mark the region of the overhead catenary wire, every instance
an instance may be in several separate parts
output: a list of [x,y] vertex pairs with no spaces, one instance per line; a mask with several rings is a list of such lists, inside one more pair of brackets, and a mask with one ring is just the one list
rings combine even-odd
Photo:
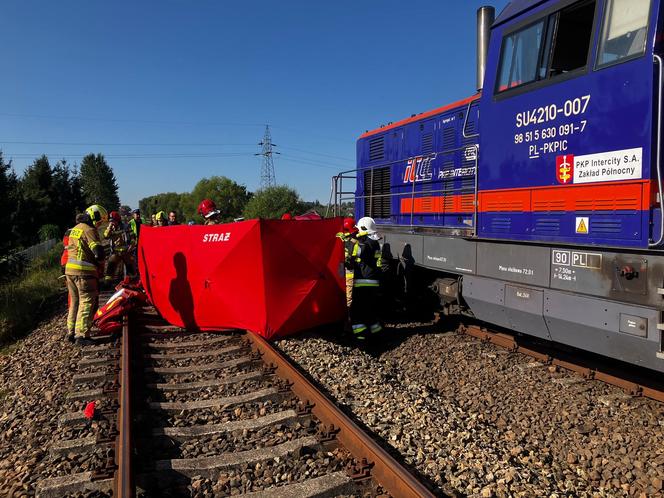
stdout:
[[[130,153],[122,154],[103,154],[105,158],[110,159],[194,159],[217,158],[246,157],[252,157],[256,154],[248,152],[212,152],[208,153],[138,153],[134,154]],[[289,162],[307,165],[312,167],[329,169],[338,171],[347,167],[347,166],[289,154],[283,154],[280,156],[286,159],[285,166]],[[68,159],[81,159],[90,154],[91,152],[82,153],[48,152],[36,152],[31,153],[3,154],[9,159],[22,158],[38,158],[44,155],[55,158]]]

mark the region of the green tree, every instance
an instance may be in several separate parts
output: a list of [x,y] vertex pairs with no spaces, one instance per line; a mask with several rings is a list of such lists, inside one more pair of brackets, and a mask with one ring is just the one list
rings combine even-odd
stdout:
[[77,170],[70,168],[65,159],[61,160],[52,169],[53,182],[52,183],[52,193],[54,201],[52,208],[53,216],[52,223],[58,226],[59,230],[63,232],[74,223],[76,213],[83,211],[85,207]]
[[86,205],[97,204],[101,205],[109,211],[119,209],[120,203],[117,182],[112,169],[108,164],[102,154],[89,154],[83,158],[80,168],[80,179],[82,192]]
[[244,211],[244,215],[245,219],[260,218],[272,219],[279,218],[286,213],[294,213],[299,212],[301,205],[301,201],[296,191],[288,186],[275,186],[257,191],[248,203]]
[[23,227],[19,235],[18,242],[25,246],[38,242],[38,231],[41,226],[47,224],[53,224],[56,220],[57,215],[53,210],[55,202],[53,183],[53,171],[47,157],[44,155],[34,161],[26,170],[20,180],[20,192],[16,212],[17,218]]
[[5,254],[18,245],[18,237],[16,219],[19,196],[19,181],[14,171],[13,171],[11,162],[5,162],[0,150],[0,211],[2,214],[0,217],[0,233],[4,235],[0,239],[0,255]]
[[159,211],[165,211],[167,215],[171,211],[175,211],[180,219],[182,215],[182,198],[183,194],[172,192],[162,193],[144,198],[139,201],[139,208],[142,214],[149,217],[151,214],[155,214]]
[[201,219],[197,212],[197,207],[201,200],[208,198],[214,201],[221,214],[221,220],[224,222],[230,222],[235,218],[240,217],[251,196],[244,185],[240,185],[226,177],[215,176],[200,180],[195,186],[190,195],[184,196],[182,200],[182,221]]

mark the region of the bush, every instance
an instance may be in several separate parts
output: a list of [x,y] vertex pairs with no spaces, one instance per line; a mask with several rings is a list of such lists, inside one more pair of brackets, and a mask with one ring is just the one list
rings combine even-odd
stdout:
[[28,261],[26,257],[18,253],[14,253],[0,258],[0,284],[19,277],[24,273],[28,265]]
[[0,285],[0,345],[17,339],[29,332],[32,328],[42,317],[44,309],[59,295],[63,292],[63,280],[58,278],[61,274],[59,262],[63,246],[59,243],[46,254],[32,261],[23,274]]
[[53,224],[47,224],[42,226],[41,226],[38,232],[39,240],[42,242],[52,239],[58,239],[60,236],[60,229],[57,225]]

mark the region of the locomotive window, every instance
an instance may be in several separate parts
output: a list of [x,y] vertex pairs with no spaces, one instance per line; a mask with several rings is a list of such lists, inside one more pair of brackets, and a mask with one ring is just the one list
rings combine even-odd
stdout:
[[566,73],[586,66],[590,46],[594,17],[595,1],[575,5],[557,14],[558,18],[554,49],[552,55],[549,75],[553,76]]
[[601,67],[643,55],[645,51],[651,0],[608,0],[605,15],[603,30],[597,65]]
[[538,63],[544,28],[544,19],[522,30],[510,35],[503,40],[500,75],[498,83],[499,92],[535,81],[538,76]]
[[499,73],[496,84],[496,94],[532,83],[545,81],[557,76],[566,74],[586,68],[590,51],[597,0],[583,0],[557,11],[550,11],[539,20],[519,30],[507,34],[503,40]]

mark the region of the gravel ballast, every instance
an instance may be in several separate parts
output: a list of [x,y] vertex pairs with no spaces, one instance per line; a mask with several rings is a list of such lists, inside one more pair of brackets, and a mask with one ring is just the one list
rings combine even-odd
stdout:
[[586,381],[571,373],[555,372],[523,355],[509,353],[496,347],[446,330],[444,325],[416,323],[410,326],[388,327],[373,345],[365,346],[313,334],[279,341],[278,346],[325,388],[344,407],[404,456],[405,460],[433,482],[444,493],[463,496],[662,496],[664,476],[664,406],[646,399],[628,397],[619,389],[594,381]]
[[66,328],[66,313],[59,313],[36,328],[28,337],[9,348],[0,357],[0,496],[9,496],[13,493],[23,492],[32,495],[36,481],[48,475],[48,449],[53,439],[53,434],[59,432],[58,422],[60,416],[67,412],[67,393],[72,390],[72,377],[77,371],[77,364],[81,357],[81,350],[65,340]]

